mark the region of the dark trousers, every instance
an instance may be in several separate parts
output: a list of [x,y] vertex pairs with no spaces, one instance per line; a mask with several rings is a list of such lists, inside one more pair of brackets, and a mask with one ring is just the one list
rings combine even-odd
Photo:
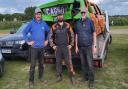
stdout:
[[79,53],[80,55],[82,68],[83,72],[83,76],[86,81],[88,79],[90,81],[94,81],[94,73],[93,60],[92,47],[79,47]]
[[61,47],[57,47],[56,52],[56,66],[57,76],[62,76],[62,68],[61,61],[62,63],[62,58],[64,58],[65,63],[67,67],[68,71],[71,77],[72,75],[73,77],[74,73],[71,57],[71,53],[70,49],[66,46],[61,46],[63,47],[59,46]]
[[38,75],[39,79],[41,79],[43,78],[43,68],[44,70],[43,65],[43,58],[44,60],[43,56],[43,52],[44,54],[43,48],[33,48],[31,47],[30,49],[31,61],[30,69],[29,74],[29,80],[30,82],[34,82],[34,75],[36,63],[38,60],[38,65],[39,77]]

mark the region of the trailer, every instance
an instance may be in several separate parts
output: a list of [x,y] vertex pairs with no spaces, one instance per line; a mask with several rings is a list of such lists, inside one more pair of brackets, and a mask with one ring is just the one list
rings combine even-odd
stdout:
[[[71,24],[72,28],[74,29],[75,26],[74,25],[77,20],[81,18],[80,9],[81,8],[86,8],[88,9],[87,18],[89,18],[94,22],[95,30],[96,28],[97,40],[97,53],[94,55],[93,53],[93,58],[94,66],[99,68],[103,67],[104,62],[107,57],[108,47],[111,42],[112,38],[112,37],[109,31],[109,22],[108,15],[106,11],[102,11],[95,3],[90,2],[87,0],[57,0],[44,4],[40,5],[39,7],[42,11],[43,12],[42,16],[43,20],[47,22],[49,25],[50,26],[54,23],[56,22],[56,18],[59,13],[63,14],[64,16],[64,20]],[[45,49],[45,53],[44,55],[45,59],[44,62],[48,64],[52,64],[55,63],[56,60],[55,59],[54,50],[49,46],[48,45]],[[72,50],[72,61],[74,65],[80,65],[80,59],[79,55],[76,55],[75,51],[75,47],[73,47]],[[63,62],[62,60],[62,64],[66,64]]]

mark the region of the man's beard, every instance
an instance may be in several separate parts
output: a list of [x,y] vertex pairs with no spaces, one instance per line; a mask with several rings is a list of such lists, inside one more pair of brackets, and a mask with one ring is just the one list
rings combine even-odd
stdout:
[[63,22],[63,19],[58,19],[58,22]]

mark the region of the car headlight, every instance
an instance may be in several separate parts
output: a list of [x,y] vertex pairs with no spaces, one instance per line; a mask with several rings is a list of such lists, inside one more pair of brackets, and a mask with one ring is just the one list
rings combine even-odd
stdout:
[[15,44],[21,44],[21,45],[25,43],[25,40],[21,40],[23,41],[15,41]]

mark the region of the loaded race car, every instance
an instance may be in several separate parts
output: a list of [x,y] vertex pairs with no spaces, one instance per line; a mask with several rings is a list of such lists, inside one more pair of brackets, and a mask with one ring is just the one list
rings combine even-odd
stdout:
[[[71,24],[74,29],[74,24],[76,21],[77,20],[81,18],[80,9],[83,8],[87,8],[88,10],[87,17],[91,19],[94,23],[95,29],[96,29],[97,39],[97,54],[95,55],[93,55],[94,66],[99,67],[103,67],[104,60],[107,58],[107,54],[108,46],[111,42],[111,36],[109,32],[109,24],[107,12],[105,12],[101,11],[99,7],[95,4],[87,1],[88,0],[57,0],[55,1],[40,5],[39,7],[42,11],[43,13],[42,17],[49,25],[50,26],[57,21],[57,15],[61,13],[62,14],[64,15],[64,20]],[[51,64],[49,63],[55,63],[55,57],[53,49],[49,46],[45,48],[45,63]],[[75,48],[73,48],[72,51],[72,60],[74,65],[78,65],[80,64],[80,60],[75,60],[80,58],[79,57],[79,56],[75,54]],[[64,64],[63,60],[62,63]]]

